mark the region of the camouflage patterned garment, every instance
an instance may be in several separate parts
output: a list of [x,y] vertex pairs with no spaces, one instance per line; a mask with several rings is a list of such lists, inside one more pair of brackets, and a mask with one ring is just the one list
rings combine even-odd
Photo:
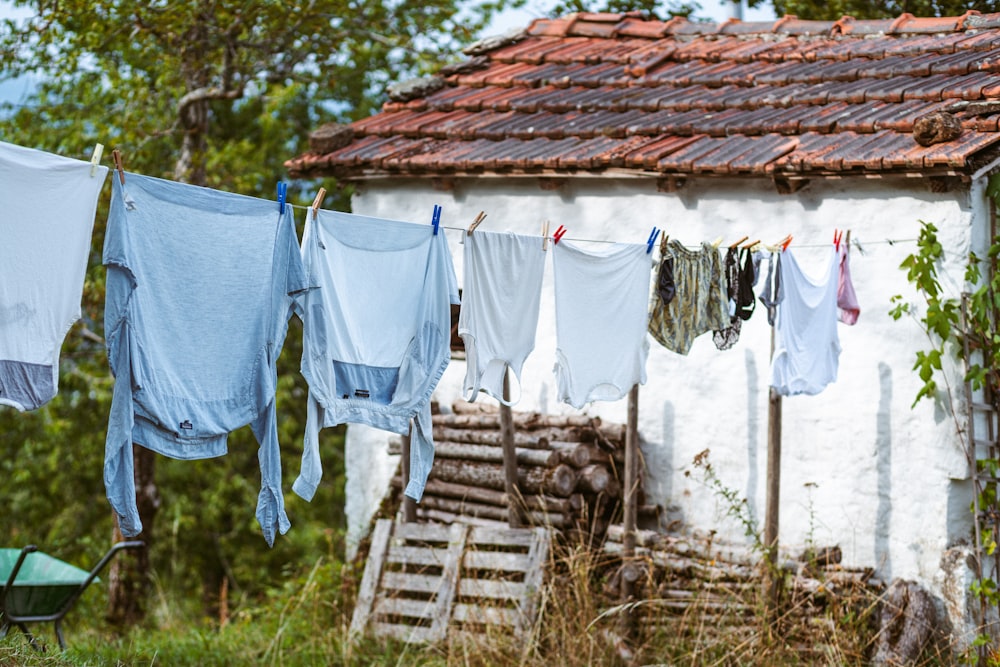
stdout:
[[726,328],[730,324],[725,286],[723,261],[719,250],[708,243],[703,243],[700,251],[689,250],[676,240],[670,240],[665,257],[673,257],[673,274],[677,294],[666,306],[658,294],[654,294],[651,314],[648,330],[655,340],[668,349],[686,355],[697,337],[710,331]]

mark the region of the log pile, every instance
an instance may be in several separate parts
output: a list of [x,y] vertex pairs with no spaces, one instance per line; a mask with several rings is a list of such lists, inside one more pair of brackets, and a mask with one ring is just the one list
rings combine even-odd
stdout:
[[[668,629],[672,632],[747,636],[760,631],[758,616],[761,610],[764,585],[763,560],[748,547],[721,543],[708,534],[666,534],[645,530],[636,531],[636,558],[631,562],[622,562],[624,531],[622,525],[612,525],[607,528],[603,552],[608,555],[613,571],[605,586],[605,592],[612,601],[617,598],[621,578],[626,577],[635,582],[639,598],[650,602],[641,607],[640,624],[646,632]],[[780,564],[788,585],[782,607],[784,621],[817,617],[831,605],[868,607],[884,588],[870,568],[848,568],[840,564],[840,548],[832,547],[807,552],[795,560],[786,560]]]
[[[620,424],[605,424],[598,417],[545,415],[537,413],[512,412],[518,481],[523,515],[529,525],[541,525],[563,530],[577,530],[601,533],[619,508],[622,489],[620,474],[624,453],[625,426]],[[472,524],[497,527],[508,524],[513,499],[506,493],[499,409],[490,403],[455,403],[452,414],[434,414],[435,459],[423,497],[417,508],[418,521],[450,523],[460,520]],[[390,441],[390,453],[400,453],[403,442],[398,438]],[[397,473],[392,485],[398,490],[402,488],[402,477]],[[643,507],[641,513],[656,515],[656,507]]]

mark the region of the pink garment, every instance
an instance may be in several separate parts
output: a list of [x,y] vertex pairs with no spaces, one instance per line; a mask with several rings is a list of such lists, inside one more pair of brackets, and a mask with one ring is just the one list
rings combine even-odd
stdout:
[[849,260],[849,252],[847,244],[841,243],[837,251],[840,256],[840,266],[837,297],[838,315],[839,322],[849,325],[854,325],[859,317],[860,309],[850,275]]

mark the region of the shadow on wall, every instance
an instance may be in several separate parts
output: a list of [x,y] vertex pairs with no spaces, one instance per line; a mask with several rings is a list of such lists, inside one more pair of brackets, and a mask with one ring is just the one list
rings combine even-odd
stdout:
[[879,362],[879,378],[880,394],[876,420],[876,445],[877,495],[878,499],[875,517],[875,531],[874,560],[877,570],[885,581],[892,580],[892,564],[889,544],[892,513],[892,476],[891,472],[892,456],[891,411],[892,387],[892,371],[888,364]]
[[675,458],[675,406],[669,401],[664,401],[662,411],[662,446],[652,446],[644,448],[643,454],[647,463],[647,488],[654,490],[655,496],[662,502],[663,510],[660,516],[660,528],[669,530],[672,525],[682,524],[684,519],[683,512],[679,504],[674,501],[674,475],[676,471]]

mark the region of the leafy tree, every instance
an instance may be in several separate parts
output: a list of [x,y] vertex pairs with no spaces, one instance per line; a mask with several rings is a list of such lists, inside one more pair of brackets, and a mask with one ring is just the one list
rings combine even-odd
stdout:
[[983,13],[1000,12],[1000,0],[976,0],[969,2],[962,0],[773,0],[774,9],[778,16],[789,14],[808,20],[837,20],[846,15],[859,19],[874,19],[895,18],[906,12],[918,16],[961,16],[969,10],[977,10]]
[[[14,6],[34,8],[36,15],[26,20],[5,20],[0,27],[0,79],[32,74],[40,82],[25,106],[0,108],[0,139],[86,160],[97,141],[122,150],[128,170],[255,196],[274,198],[275,184],[284,177],[283,161],[305,150],[308,132],[326,120],[347,121],[368,115],[382,100],[386,83],[437,68],[484,27],[495,11],[524,0],[313,0],[305,3],[247,0],[14,0]],[[107,208],[107,189],[97,219],[83,299],[83,321],[72,329],[63,348],[60,395],[37,413],[22,414],[0,407],[0,463],[6,483],[1,488],[0,535],[8,545],[34,541],[61,555],[91,563],[103,551],[112,528],[102,482],[104,438],[112,386],[103,345],[104,268],[100,265]],[[310,506],[287,496],[293,531],[268,552],[253,520],[258,474],[253,436],[246,427],[230,436],[230,456],[202,462],[158,461],[155,479],[151,471],[152,455],[141,461],[137,475],[147,474],[145,540],[154,535],[154,511],[158,547],[149,551],[152,567],[176,589],[189,593],[202,588],[210,610],[219,589],[252,594],[289,564],[329,549],[328,526],[342,526],[342,488],[327,483]],[[279,431],[289,488],[303,437],[305,385],[298,373],[301,334],[293,327],[279,362]],[[113,620],[126,624],[142,617],[148,573],[142,560],[112,577]],[[318,183],[292,183],[291,200],[309,203]],[[342,438],[333,432],[323,442],[326,458],[342,458]],[[332,199],[336,208],[347,209],[349,191],[338,191]]]

